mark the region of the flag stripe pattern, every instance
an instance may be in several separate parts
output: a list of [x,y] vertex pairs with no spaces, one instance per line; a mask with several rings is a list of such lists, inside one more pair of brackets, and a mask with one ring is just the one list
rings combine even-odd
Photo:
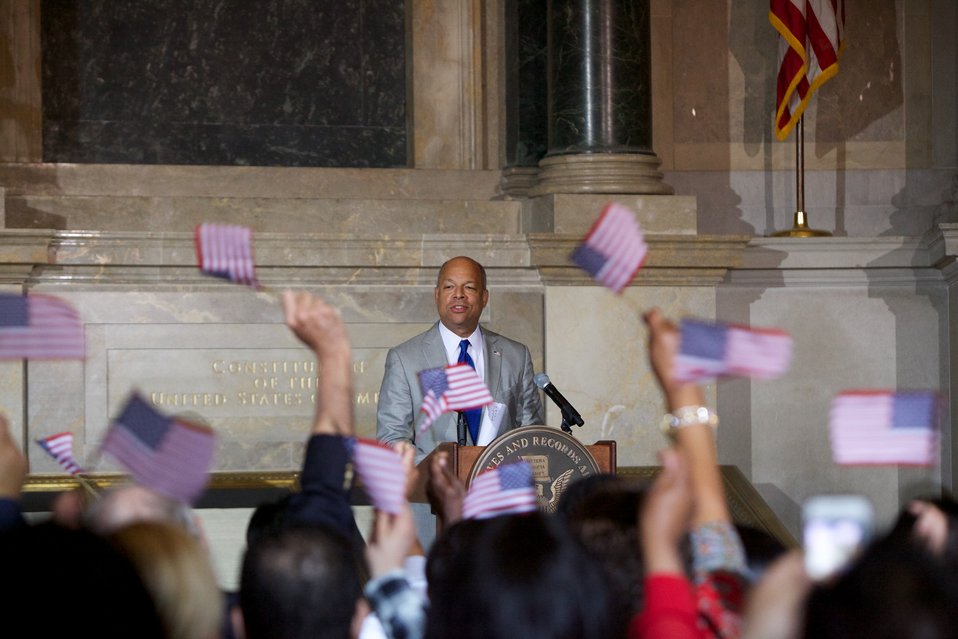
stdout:
[[613,202],[606,206],[580,245],[571,253],[571,260],[597,281],[619,294],[632,280],[645,261],[649,250],[633,212],[623,205]]
[[442,413],[477,408],[493,403],[493,397],[483,381],[472,367],[465,363],[420,371],[418,375],[423,398],[421,410],[426,416],[420,426],[420,431],[425,431]]
[[779,34],[779,67],[776,96],[775,134],[779,140],[784,140],[802,115],[815,91],[838,72],[839,60],[844,44],[845,6],[844,0],[770,0],[769,20]]
[[85,341],[83,324],[77,311],[66,301],[52,296],[33,294],[27,296],[12,294],[0,294],[0,359],[85,359]]
[[406,501],[406,476],[400,455],[392,448],[370,439],[357,438],[353,446],[353,464],[374,507],[382,511],[398,515]]
[[201,495],[207,483],[214,450],[215,438],[212,430],[207,427],[178,420],[160,414],[135,392],[119,416],[112,422],[101,448],[112,455],[130,474],[137,482],[160,493],[190,504]]
[[844,465],[871,465],[880,464],[931,465],[936,462],[939,426],[939,397],[935,391],[864,391],[843,391],[832,402],[829,415],[829,427],[834,462]]
[[521,514],[535,511],[538,507],[530,463],[523,461],[505,464],[479,474],[473,481],[463,501],[463,519],[484,519],[504,515]]
[[691,382],[723,375],[753,377],[769,380],[783,375],[790,365],[793,343],[790,335],[780,330],[755,329],[734,325],[708,323],[684,318],[680,324],[681,340],[679,352],[676,361],[676,378],[683,382]]
[[245,226],[208,223],[197,225],[195,232],[196,253],[199,267],[202,272],[236,282],[253,286],[257,285],[252,245],[252,230]]
[[40,439],[36,440],[38,444],[66,470],[70,475],[75,475],[84,472],[82,468],[77,462],[73,453],[73,434],[70,432],[63,432]]

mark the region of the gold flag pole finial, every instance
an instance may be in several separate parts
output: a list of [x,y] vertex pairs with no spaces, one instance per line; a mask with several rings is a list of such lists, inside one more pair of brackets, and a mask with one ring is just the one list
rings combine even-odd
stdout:
[[804,115],[799,120],[796,127],[796,196],[797,204],[792,229],[773,233],[772,237],[823,237],[832,236],[831,232],[824,230],[813,229],[808,226],[808,220],[804,205]]

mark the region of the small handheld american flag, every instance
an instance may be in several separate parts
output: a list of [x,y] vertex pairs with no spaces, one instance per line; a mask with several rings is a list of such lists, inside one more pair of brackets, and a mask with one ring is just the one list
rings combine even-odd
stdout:
[[608,203],[580,245],[571,253],[571,260],[587,272],[597,281],[619,294],[631,281],[644,263],[648,252],[648,248],[634,215],[628,208],[618,203]]
[[520,461],[499,466],[491,470],[487,470],[475,477],[463,501],[463,519],[483,519],[504,515],[521,514],[535,511],[537,507],[536,492],[534,486],[531,467],[528,462]]
[[851,390],[840,393],[832,402],[829,415],[829,427],[834,462],[844,465],[876,465],[881,464],[932,465],[936,462],[939,427],[939,394],[934,391]]
[[362,438],[357,438],[352,445],[353,461],[356,470],[363,483],[364,488],[374,507],[389,514],[398,514],[405,503],[406,476],[400,455],[390,447],[374,440]]
[[227,279],[231,281],[257,287],[253,254],[251,229],[245,226],[210,223],[202,223],[195,228],[195,239],[197,259],[200,270],[207,274]]
[[769,329],[757,329],[722,323],[714,324],[695,320],[683,319],[680,324],[681,340],[679,352],[676,361],[676,377],[679,381],[688,382],[714,378],[720,375],[743,376],[770,379],[783,375],[789,367],[792,353],[792,337],[784,331]]
[[35,441],[70,474],[75,475],[84,472],[80,465],[76,461],[73,451],[73,432],[61,432]]
[[155,410],[135,392],[119,415],[112,423],[101,446],[102,450],[111,454],[130,474],[137,482],[160,493],[190,504],[201,495],[207,483],[214,451],[215,435],[209,427],[165,416]]
[[66,301],[52,296],[35,294],[28,295],[0,294],[0,359],[85,359],[85,342],[83,324],[77,311]]
[[493,397],[483,381],[472,367],[465,363],[461,363],[444,367],[423,370],[418,373],[423,399],[421,410],[426,416],[419,428],[421,432],[426,431],[436,419],[445,412],[465,410],[481,407],[493,403]]

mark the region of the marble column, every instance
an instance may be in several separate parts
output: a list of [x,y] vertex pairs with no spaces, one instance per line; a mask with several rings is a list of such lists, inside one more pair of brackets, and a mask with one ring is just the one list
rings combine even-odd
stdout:
[[652,149],[650,13],[649,0],[549,0],[547,17],[548,39],[548,152],[541,161],[537,184],[531,191],[533,196],[554,193],[633,193],[670,194],[673,189],[662,182],[658,159]]

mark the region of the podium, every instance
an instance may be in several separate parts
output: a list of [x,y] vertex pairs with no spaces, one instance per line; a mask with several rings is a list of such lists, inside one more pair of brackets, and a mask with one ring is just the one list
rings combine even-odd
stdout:
[[[486,450],[486,446],[461,446],[454,442],[443,442],[418,465],[419,475],[417,483],[410,500],[414,503],[429,503],[426,488],[428,481],[428,469],[432,456],[441,451],[448,453],[452,471],[463,483],[468,490],[470,478],[473,474],[473,470],[476,463]],[[583,445],[593,458],[600,473],[616,474],[616,442],[611,440],[602,440],[590,445]]]

